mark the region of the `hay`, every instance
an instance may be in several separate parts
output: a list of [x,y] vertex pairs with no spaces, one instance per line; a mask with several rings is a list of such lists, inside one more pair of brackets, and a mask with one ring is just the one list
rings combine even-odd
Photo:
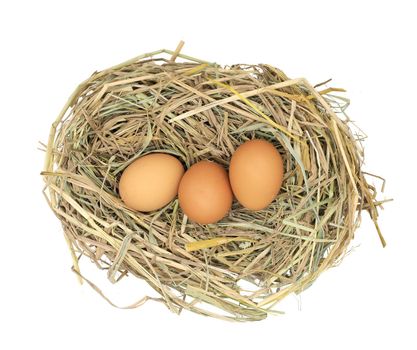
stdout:
[[[376,189],[367,182],[361,168],[363,163],[362,134],[344,113],[349,101],[333,94],[340,89],[312,87],[305,79],[290,79],[281,71],[267,64],[251,65],[239,64],[225,67],[180,54],[180,44],[176,51],[162,50],[140,56],[116,66],[94,74],[76,89],[52,126],[46,152],[44,171],[45,195],[51,208],[61,222],[74,262],[73,270],[83,280],[78,264],[80,256],[87,256],[99,267],[107,270],[110,281],[116,282],[128,273],[143,279],[159,294],[159,298],[146,297],[130,307],[137,307],[150,298],[161,302],[178,314],[183,308],[205,315],[234,320],[258,320],[277,312],[273,306],[290,293],[303,291],[326,269],[338,263],[345,253],[361,220],[361,211],[368,211],[385,246],[377,224],[377,207],[383,203],[376,200]],[[252,138],[263,138],[273,143],[284,157],[285,175],[282,189],[275,201],[263,211],[248,211],[235,201],[229,215],[217,224],[199,225],[189,222],[180,209],[177,200],[158,211],[150,213],[135,212],[124,206],[118,195],[118,181],[123,170],[135,159],[151,152],[165,152],[176,156],[187,167],[202,159],[214,160],[227,168],[231,156],[238,145]],[[101,294],[98,287],[86,280]]]

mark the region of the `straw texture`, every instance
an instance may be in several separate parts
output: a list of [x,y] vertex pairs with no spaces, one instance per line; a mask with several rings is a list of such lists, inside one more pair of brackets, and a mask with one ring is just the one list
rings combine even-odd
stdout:
[[[361,220],[361,211],[368,211],[385,246],[377,224],[377,207],[383,203],[376,200],[376,189],[368,183],[361,168],[363,164],[362,134],[344,113],[349,101],[333,94],[341,89],[313,87],[304,79],[290,79],[281,71],[268,64],[250,65],[239,64],[226,67],[180,54],[180,45],[176,51],[162,50],[140,56],[119,65],[94,74],[76,89],[52,126],[47,147],[43,175],[45,182],[45,196],[51,208],[61,222],[74,262],[73,270],[83,280],[78,264],[80,257],[85,256],[107,271],[110,281],[115,282],[127,274],[143,279],[160,295],[156,298],[145,297],[130,307],[137,307],[150,298],[161,302],[178,314],[183,308],[205,315],[240,321],[261,320],[269,314],[279,313],[273,306],[291,292],[300,292],[307,287],[326,269],[338,263],[345,253]],[[283,156],[285,174],[282,189],[274,202],[263,211],[248,211],[235,201],[229,215],[215,225],[199,225],[188,221],[175,200],[159,211],[148,213],[135,212],[125,207],[118,194],[118,181],[124,169],[137,158],[153,152],[163,152],[175,155],[187,168],[201,159],[213,160],[227,168],[232,154],[241,143],[254,138],[261,138],[272,142]],[[86,281],[101,293],[92,282]]]

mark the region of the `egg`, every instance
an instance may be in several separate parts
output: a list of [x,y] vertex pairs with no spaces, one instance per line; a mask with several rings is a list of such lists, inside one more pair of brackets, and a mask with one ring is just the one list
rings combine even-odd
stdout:
[[181,162],[176,158],[170,155],[162,153],[153,153],[144,156],[134,161],[123,171],[119,184],[119,193],[122,200],[129,208],[139,211],[147,212],[159,209],[166,205],[176,197],[180,181],[184,173],[184,168]]
[[193,165],[187,170],[182,178],[179,186],[178,195],[180,207],[190,220],[200,224],[207,224],[214,223],[222,219],[228,213],[231,208],[233,199],[233,194],[231,189],[227,172],[222,166],[214,162],[204,160]]
[[255,139],[246,142],[239,146],[233,154],[230,162],[229,173],[230,183],[234,194],[239,203],[249,210],[260,210],[266,208],[276,197],[281,187],[284,173],[282,157],[273,144],[265,140],[259,139]]

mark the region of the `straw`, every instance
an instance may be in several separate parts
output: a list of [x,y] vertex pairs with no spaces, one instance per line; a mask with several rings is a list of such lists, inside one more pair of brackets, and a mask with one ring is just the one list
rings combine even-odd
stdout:
[[[383,245],[384,241],[377,222],[379,208],[385,201],[376,199],[377,191],[367,180],[368,173],[363,170],[363,134],[357,131],[346,115],[347,99],[334,93],[344,93],[343,89],[322,86],[327,82],[313,86],[304,78],[290,79],[280,70],[268,64],[249,65],[239,64],[226,67],[182,54],[183,41],[175,51],[161,50],[142,55],[92,75],[75,90],[51,127],[42,174],[45,181],[45,195],[52,210],[62,223],[63,230],[73,259],[73,270],[80,280],[84,280],[109,302],[100,289],[81,274],[78,260],[88,258],[101,268],[108,270],[108,277],[114,284],[128,274],[144,280],[157,292],[157,297],[144,297],[130,307],[138,307],[148,300],[163,302],[173,312],[180,313],[182,309],[217,318],[240,321],[256,321],[278,312],[274,306],[291,292],[300,292],[312,284],[322,272],[341,261],[360,223],[363,209],[369,213]],[[219,163],[227,168],[234,150],[242,143],[253,138],[265,139],[273,143],[284,157],[285,173],[282,189],[276,199],[263,211],[248,211],[235,201],[229,215],[216,224],[200,225],[189,221],[180,209],[177,199],[160,210],[149,213],[136,212],[126,207],[118,195],[118,182],[123,171],[133,160],[150,153],[163,152],[176,156],[186,168],[205,158]]]

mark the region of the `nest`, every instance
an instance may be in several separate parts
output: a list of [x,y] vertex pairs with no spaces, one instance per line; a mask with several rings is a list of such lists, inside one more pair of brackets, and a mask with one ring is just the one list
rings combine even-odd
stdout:
[[[334,94],[338,89],[310,85],[306,79],[290,79],[280,70],[268,64],[250,65],[238,64],[225,67],[181,54],[180,47],[175,51],[161,50],[146,54],[94,74],[78,86],[52,126],[48,144],[44,169],[45,195],[51,208],[61,222],[73,259],[73,271],[83,280],[78,261],[83,255],[107,272],[110,281],[115,282],[129,274],[144,280],[158,293],[160,297],[146,297],[130,307],[136,307],[150,298],[163,303],[177,314],[184,308],[205,315],[242,321],[264,319],[268,314],[279,313],[274,306],[288,294],[302,292],[325,270],[339,262],[347,250],[361,219],[361,211],[368,211],[384,244],[377,223],[378,207],[381,203],[376,200],[377,190],[368,183],[363,170],[362,134],[344,113],[349,100]],[[282,188],[276,199],[263,211],[249,211],[235,201],[229,215],[216,224],[201,225],[188,221],[176,199],[160,210],[148,213],[136,212],[126,207],[118,195],[118,182],[124,169],[137,158],[153,152],[164,152],[176,156],[187,168],[199,160],[212,160],[227,168],[232,154],[240,144],[255,137],[271,141],[283,156],[285,173]],[[87,280],[97,291],[102,292]]]

